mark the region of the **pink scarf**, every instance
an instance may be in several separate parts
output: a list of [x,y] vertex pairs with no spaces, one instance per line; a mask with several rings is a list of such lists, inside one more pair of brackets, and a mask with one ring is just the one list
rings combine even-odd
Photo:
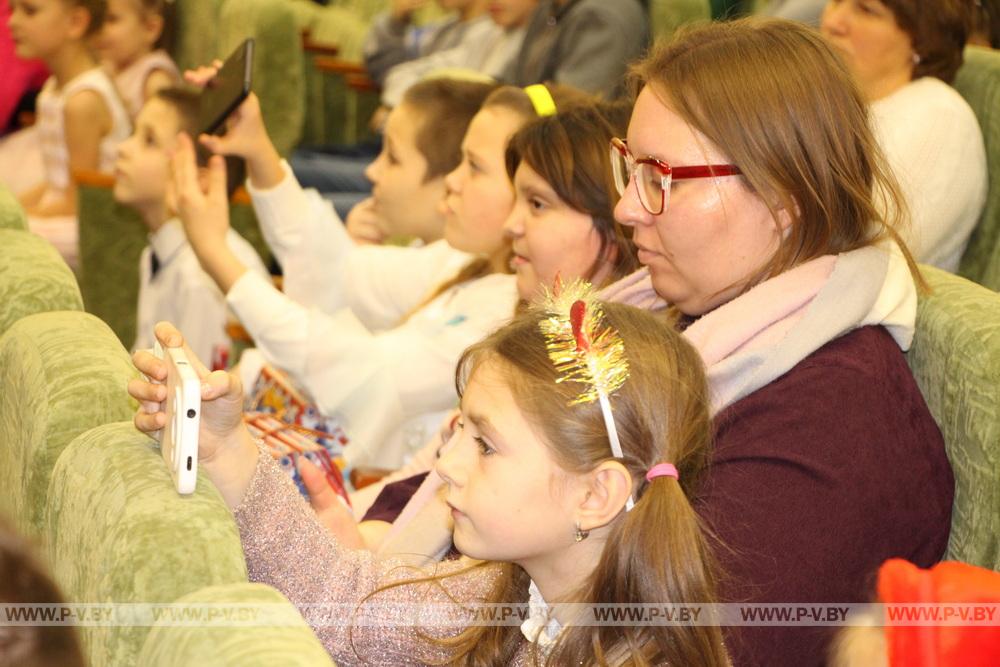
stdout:
[[[917,300],[916,288],[908,265],[895,244],[888,247],[869,247],[837,255],[824,256],[805,263],[760,284],[731,301],[700,317],[683,334],[704,359],[711,390],[713,415],[778,378],[822,346],[854,329],[870,325],[883,325],[905,352],[913,339]],[[600,291],[601,298],[655,311],[667,306],[654,292],[648,270],[644,268]],[[416,529],[419,515],[443,481],[433,470],[394,524],[390,535],[399,540],[401,531]]]

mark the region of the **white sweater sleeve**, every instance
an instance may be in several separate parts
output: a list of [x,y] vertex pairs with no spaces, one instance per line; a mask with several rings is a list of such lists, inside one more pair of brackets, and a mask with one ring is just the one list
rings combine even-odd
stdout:
[[284,271],[283,292],[297,303],[331,313],[348,306],[367,328],[380,329],[393,326],[422,301],[433,288],[457,273],[473,257],[451,248],[443,240],[422,248],[384,246],[358,246],[350,238],[331,204],[312,189],[302,189],[287,164],[283,163],[286,174],[283,181],[269,190],[249,189],[262,231]]

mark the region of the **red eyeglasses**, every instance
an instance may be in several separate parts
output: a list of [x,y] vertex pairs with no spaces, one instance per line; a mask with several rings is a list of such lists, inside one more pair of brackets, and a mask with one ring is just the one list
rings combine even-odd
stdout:
[[658,215],[664,211],[669,201],[671,181],[723,176],[738,175],[742,172],[737,166],[729,164],[672,167],[664,161],[650,157],[637,159],[632,156],[625,141],[614,137],[611,141],[610,152],[615,183],[619,195],[624,196],[630,182],[635,177],[640,202],[645,210],[654,215]]

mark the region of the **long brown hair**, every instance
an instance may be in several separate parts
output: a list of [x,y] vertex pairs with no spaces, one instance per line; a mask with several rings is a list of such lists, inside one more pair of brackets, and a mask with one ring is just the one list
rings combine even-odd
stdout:
[[649,87],[659,99],[726,154],[742,171],[744,182],[764,200],[776,222],[782,212],[793,220],[775,255],[745,284],[745,289],[816,257],[850,251],[892,239],[899,244],[918,283],[923,284],[915,264],[899,233],[907,219],[905,201],[869,125],[868,106],[846,67],[819,33],[799,23],[777,19],[754,18],[700,25],[682,31],[674,41],[660,44],[632,69],[636,85]]
[[512,180],[520,164],[526,164],[547,182],[561,200],[572,208],[591,217],[594,229],[601,240],[598,256],[585,277],[591,279],[603,263],[611,259],[610,283],[638,269],[638,261],[630,230],[619,225],[614,218],[614,208],[618,197],[608,157],[610,138],[623,135],[632,107],[624,102],[596,102],[575,105],[565,111],[533,121],[516,133],[509,143],[506,154],[507,172]]
[[963,61],[963,53],[969,32],[969,11],[974,0],[880,0],[892,14],[898,26],[910,37],[914,51],[920,57],[913,70],[913,80],[930,75],[950,84]]
[[[691,504],[708,462],[712,433],[707,384],[699,354],[672,328],[649,313],[622,304],[604,303],[605,321],[622,336],[631,376],[612,398],[613,412],[624,455],[620,461],[632,475],[635,507],[613,519],[598,567],[582,579],[575,598],[566,603],[714,602],[717,574],[706,533]],[[598,403],[570,404],[581,390],[575,382],[557,382],[557,372],[550,360],[538,323],[549,314],[533,308],[464,353],[455,376],[459,393],[479,366],[491,362],[504,376],[524,417],[536,428],[558,466],[569,473],[586,473],[612,457],[607,430]],[[635,627],[592,627],[568,625],[549,654],[533,656],[548,665],[581,664],[643,665],[661,664],[716,666],[728,664],[720,628],[711,626]],[[507,664],[524,641],[520,628],[472,626],[453,638],[436,642],[454,651],[453,662],[470,665]],[[524,603],[528,597],[528,576],[518,565],[489,563],[480,566],[500,569],[488,602]],[[658,462],[672,462],[679,469],[679,481],[665,476],[647,483],[645,473]]]

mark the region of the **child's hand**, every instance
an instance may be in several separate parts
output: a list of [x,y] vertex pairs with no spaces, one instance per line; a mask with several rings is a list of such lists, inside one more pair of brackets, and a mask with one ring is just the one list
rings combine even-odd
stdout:
[[[238,376],[224,371],[210,372],[186,344],[181,333],[170,322],[159,322],[155,328],[156,338],[163,347],[183,347],[201,381],[201,412],[199,434],[199,463],[232,509],[238,506],[253,475],[256,466],[258,451],[242,420],[243,390]],[[166,382],[167,364],[147,350],[139,350],[132,357],[137,369],[149,379],[134,379],[129,382],[127,388],[128,394],[140,402],[140,407],[133,419],[139,431],[152,434],[161,429],[166,422],[163,403],[166,399],[166,385],[152,382]]]
[[[214,153],[241,157],[251,162],[274,150],[263,121],[258,97],[251,91],[246,100],[226,119],[226,133],[221,136],[202,134],[198,139],[200,143]],[[222,65],[221,61],[215,60],[211,66],[202,66],[194,70],[189,70],[184,73],[185,80],[203,89],[211,79],[215,77]]]
[[384,220],[374,211],[374,199],[370,197],[355,205],[347,216],[346,225],[346,230],[351,238],[358,244],[383,244],[387,236]]
[[244,102],[231,113],[226,122],[226,132],[222,136],[205,134],[199,136],[198,141],[212,152],[218,154],[236,156],[251,160],[273,148],[264,124],[258,97],[252,91]]
[[176,199],[177,212],[182,222],[189,241],[199,256],[216,248],[224,248],[229,222],[229,211],[226,188],[226,174],[224,160],[218,156],[212,156],[209,162],[207,178],[202,178],[196,163],[194,148],[190,138],[184,133],[178,136],[177,147],[171,159],[173,192]]
[[327,481],[324,472],[307,458],[299,456],[298,461],[298,468],[309,496],[310,503],[320,522],[343,546],[353,549],[365,549],[366,546],[353,515]]
[[[170,322],[159,322],[155,328],[155,336],[163,347],[182,347],[201,381],[201,411],[199,435],[199,462],[204,463],[210,475],[213,464],[235,455],[242,458],[248,455],[246,443],[255,451],[243,422],[243,390],[238,376],[224,371],[209,371],[184,341],[182,334]],[[130,380],[127,386],[128,394],[140,402],[140,407],[133,418],[137,429],[145,433],[154,434],[166,424],[165,412],[167,363],[147,350],[139,350],[133,356],[134,365],[146,378]]]
[[172,191],[176,201],[176,209],[184,228],[186,236],[202,267],[212,278],[225,295],[248,269],[235,255],[227,242],[227,234],[229,227],[229,209],[227,196],[225,163],[221,156],[214,155],[210,158],[207,174],[200,174],[195,161],[194,147],[188,135],[181,134],[178,138],[177,147],[171,159],[172,173]]

